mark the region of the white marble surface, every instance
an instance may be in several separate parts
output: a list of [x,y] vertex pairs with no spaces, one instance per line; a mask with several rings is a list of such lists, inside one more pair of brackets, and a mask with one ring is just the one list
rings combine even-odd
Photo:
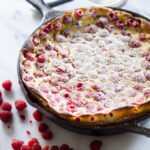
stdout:
[[[18,84],[17,71],[17,59],[19,51],[22,45],[26,39],[38,25],[41,19],[41,15],[35,11],[33,14],[33,7],[24,0],[0,0],[0,62],[0,85],[3,80],[9,79],[13,81],[13,90],[9,93],[3,92],[3,97],[4,101],[8,101],[12,103],[13,107],[13,112],[14,116],[12,122],[8,124],[10,124],[10,129],[7,128],[7,124],[0,123],[0,150],[11,150],[11,142],[12,138],[22,139],[26,142],[32,137],[37,137],[40,141],[43,146],[47,144],[49,145],[67,143],[76,150],[89,150],[89,144],[93,139],[98,139],[103,141],[103,145],[102,150],[148,150],[150,146],[150,138],[130,133],[125,133],[121,135],[112,136],[106,137],[99,137],[80,135],[66,130],[56,125],[52,122],[44,118],[44,121],[48,123],[50,127],[54,134],[53,140],[47,142],[42,139],[40,134],[37,130],[38,124],[32,117],[32,113],[35,109],[29,105],[25,112],[26,116],[26,121],[21,121],[17,112],[14,107],[14,103],[15,99],[25,99],[25,98]],[[138,12],[150,18],[150,13],[149,9],[150,1],[148,0],[130,0],[122,7],[124,8]],[[91,5],[85,0],[76,0],[67,4],[62,5],[56,8],[60,10],[71,9]],[[29,137],[26,133],[26,129],[27,130],[31,131],[31,135]],[[31,126],[28,122],[29,120],[33,120],[33,124]],[[150,121],[146,125],[150,127]],[[0,88],[3,91],[1,87]]]

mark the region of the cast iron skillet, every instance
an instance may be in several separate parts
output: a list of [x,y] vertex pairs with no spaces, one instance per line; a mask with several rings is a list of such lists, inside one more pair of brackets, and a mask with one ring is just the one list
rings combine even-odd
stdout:
[[[68,122],[57,116],[52,115],[52,114],[47,111],[41,106],[39,104],[37,100],[28,92],[26,87],[22,81],[21,77],[20,66],[20,60],[18,60],[18,75],[20,82],[22,88],[27,100],[30,104],[38,109],[46,116],[57,124],[63,127],[72,131],[77,132],[81,134],[94,135],[102,135],[100,136],[108,135],[112,135],[121,133],[126,132],[132,132],[144,135],[148,137],[150,137],[150,129],[145,127],[141,126],[148,117],[149,117],[150,113],[144,116],[145,117],[140,117],[139,119],[133,120],[129,122],[119,124],[100,126],[102,125],[81,125]],[[44,0],[26,0],[30,3],[35,7],[42,13],[43,17],[42,22],[38,28],[35,31],[42,25],[60,15],[66,12],[61,11],[57,11],[52,9],[46,5],[43,1]],[[135,16],[141,17],[145,19],[150,21],[150,20],[143,16],[134,12],[122,9],[119,9],[130,13],[134,15]],[[23,49],[27,44],[27,40],[22,47]],[[31,34],[30,38],[32,36]]]

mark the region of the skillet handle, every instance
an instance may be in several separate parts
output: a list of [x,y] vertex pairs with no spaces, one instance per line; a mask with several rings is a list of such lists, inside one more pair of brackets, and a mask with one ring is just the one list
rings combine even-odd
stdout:
[[64,11],[58,11],[54,10],[47,5],[43,0],[25,0],[28,2],[38,9],[41,13],[43,15],[43,19],[42,20],[41,25],[47,22],[48,21],[52,20],[51,19],[56,17],[64,13]]
[[150,128],[144,127],[140,124],[142,123],[135,122],[133,123],[125,124],[125,126],[124,126],[126,131],[127,131],[139,134],[143,135],[147,137],[150,137]]
[[44,16],[49,12],[50,12],[51,9],[50,8],[43,0],[25,0],[28,2],[40,11],[43,16]]

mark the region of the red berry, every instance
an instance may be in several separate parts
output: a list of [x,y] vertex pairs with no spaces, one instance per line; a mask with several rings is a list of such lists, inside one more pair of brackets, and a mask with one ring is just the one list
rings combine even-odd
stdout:
[[103,28],[104,28],[104,26],[108,24],[108,19],[105,17],[100,17],[97,21],[97,25]]
[[15,102],[15,106],[18,111],[21,111],[27,107],[27,105],[25,101],[21,100],[16,100]]
[[0,99],[2,96],[2,92],[0,90]]
[[140,27],[140,23],[138,21],[134,21],[133,23],[133,27],[136,28]]
[[45,146],[42,150],[49,150],[50,147],[49,146]]
[[83,90],[84,88],[84,84],[80,82],[79,84],[78,82],[76,86],[78,90]]
[[13,138],[11,145],[13,149],[14,150],[20,150],[22,146],[24,143],[25,142],[20,140],[14,139]]
[[38,132],[44,132],[48,130],[49,128],[49,126],[45,123],[41,123],[39,126],[38,130],[40,131]]
[[142,41],[145,41],[147,38],[145,34],[144,33],[140,33],[139,35],[139,39]]
[[59,147],[56,145],[55,145],[51,147],[51,150],[59,150]]
[[35,58],[34,57],[30,52],[28,52],[25,54],[27,59],[31,61],[34,61]]
[[131,18],[130,18],[126,20],[126,23],[128,26],[133,25],[134,20]]
[[12,117],[12,113],[9,111],[1,111],[0,114],[0,119],[3,120],[1,121],[5,123],[9,121]]
[[148,89],[144,91],[144,95],[148,97],[150,96],[150,90]]
[[37,138],[33,138],[28,142],[28,146],[30,147],[34,146],[32,145],[36,143],[39,144],[39,140],[38,142]]
[[41,55],[39,55],[37,59],[38,62],[43,63],[46,61],[45,55],[43,54]]
[[70,24],[72,21],[72,16],[68,15],[63,16],[63,19],[62,20],[64,24]]
[[53,28],[53,24],[47,24],[49,25],[45,25],[43,31],[47,33],[51,32],[52,31],[54,27]]
[[93,18],[97,16],[97,11],[93,9],[93,11],[92,9],[89,13],[90,17],[94,17]]
[[7,111],[11,111],[12,107],[12,105],[10,103],[6,102],[4,102],[4,104],[3,102],[1,106],[2,110]]
[[35,46],[39,45],[40,43],[40,38],[38,37],[33,37],[32,41]]
[[69,146],[67,144],[63,144],[60,146],[60,150],[69,150]]
[[55,31],[56,30],[60,30],[62,27],[61,21],[60,23],[59,21],[55,23],[54,26]]
[[32,150],[32,148],[27,145],[23,145],[20,150]]
[[29,136],[31,134],[29,130],[26,131],[26,132]]
[[116,21],[118,18],[116,12],[113,12],[113,11],[109,13],[109,20],[112,21]]
[[0,106],[3,102],[3,101],[0,97]]
[[35,119],[35,120],[40,122],[40,120],[41,122],[43,118],[43,114],[38,110],[37,110],[33,112],[33,116]]
[[45,140],[51,140],[53,136],[53,133],[50,131],[46,131],[48,132],[44,132],[43,131],[42,136]]
[[78,19],[82,18],[84,16],[84,12],[81,10],[76,10],[75,13],[75,17]]
[[2,83],[2,87],[7,91],[10,91],[12,86],[12,82],[9,80],[7,80]]
[[94,140],[96,141],[91,142],[90,146],[91,150],[100,150],[101,146],[102,146],[102,142],[98,140]]
[[47,37],[47,33],[43,31],[41,31],[40,30],[39,35],[42,39],[45,39]]
[[119,28],[123,28],[124,26],[124,25],[123,21],[119,20],[116,21],[116,26]]
[[132,48],[136,48],[141,46],[141,44],[139,40],[134,39],[130,39],[128,43],[128,45]]
[[37,143],[34,143],[32,147],[32,150],[42,150],[41,146]]

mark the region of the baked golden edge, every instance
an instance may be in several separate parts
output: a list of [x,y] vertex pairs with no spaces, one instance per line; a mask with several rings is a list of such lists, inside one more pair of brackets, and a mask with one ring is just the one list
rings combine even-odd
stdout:
[[[26,87],[28,92],[34,97],[38,100],[39,105],[40,105],[50,113],[66,120],[67,121],[74,123],[77,123],[83,125],[107,125],[121,123],[127,122],[138,118],[143,116],[150,112],[150,101],[149,101],[138,106],[129,106],[116,109],[115,109],[108,113],[101,113],[93,115],[88,115],[76,116],[72,116],[68,114],[61,114],[57,112],[52,108],[50,107],[48,103],[41,95],[39,91],[28,86],[26,82],[23,81],[22,76],[23,72],[22,71],[23,67],[21,63],[23,58],[23,52],[26,51],[31,50],[34,48],[31,40],[32,36],[31,36],[27,42],[26,40],[26,42],[22,49],[21,48],[19,59],[20,57],[20,63],[19,68],[21,77],[21,81]],[[123,11],[115,10],[114,11],[118,13],[119,13],[119,18],[124,19],[131,17],[135,19],[136,20],[141,22],[141,29],[145,32],[150,33],[150,22],[144,19],[139,17],[135,17],[131,14]],[[102,15],[106,15],[107,14],[111,11],[113,11],[114,10],[109,8],[103,7],[91,7],[91,9],[96,9],[101,12]],[[60,17],[56,19],[49,22],[53,23],[58,20],[62,22],[61,17]],[[73,14],[71,11],[70,13],[66,13],[61,16],[68,15],[72,15]],[[86,11],[87,8],[80,8],[81,10]],[[41,29],[40,27],[39,31]]]

